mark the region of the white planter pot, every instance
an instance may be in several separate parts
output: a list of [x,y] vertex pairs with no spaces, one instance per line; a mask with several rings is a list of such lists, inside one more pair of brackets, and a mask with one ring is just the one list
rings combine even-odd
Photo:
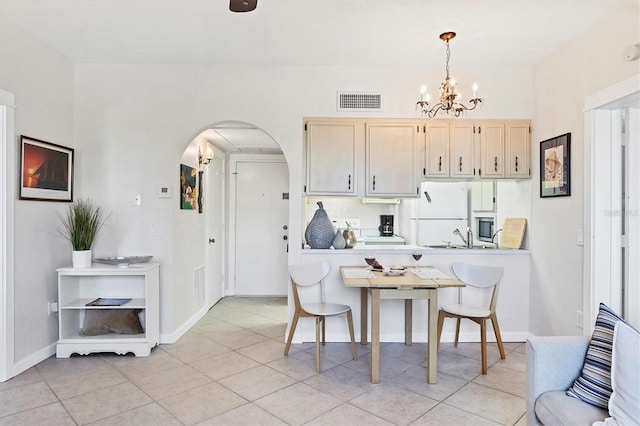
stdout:
[[92,254],[90,250],[85,250],[81,251],[72,251],[72,266],[75,268],[86,268],[91,267]]

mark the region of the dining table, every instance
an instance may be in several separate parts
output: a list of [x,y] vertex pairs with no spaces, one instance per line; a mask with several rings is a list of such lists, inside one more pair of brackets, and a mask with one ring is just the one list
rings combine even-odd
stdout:
[[438,310],[438,289],[449,287],[462,287],[466,285],[456,278],[433,267],[407,268],[400,268],[392,270],[375,270],[365,267],[341,266],[340,269],[343,282],[346,287],[353,287],[360,288],[361,336],[361,344],[366,345],[368,333],[368,316],[369,294],[371,302],[371,353],[370,374],[372,383],[379,383],[380,379],[380,301],[386,299],[404,299],[404,336],[406,345],[412,345],[413,299],[428,299],[428,305],[427,360],[426,381],[431,384],[437,383],[437,353],[438,349],[437,332]]

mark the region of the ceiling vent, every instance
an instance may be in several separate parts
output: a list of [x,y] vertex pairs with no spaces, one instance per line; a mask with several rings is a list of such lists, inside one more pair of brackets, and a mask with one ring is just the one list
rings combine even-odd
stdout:
[[337,111],[382,111],[382,93],[347,92],[337,92]]

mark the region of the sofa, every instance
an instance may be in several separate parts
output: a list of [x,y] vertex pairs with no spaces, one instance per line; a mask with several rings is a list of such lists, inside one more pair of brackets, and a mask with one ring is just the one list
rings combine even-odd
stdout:
[[595,422],[604,420],[609,416],[608,411],[567,395],[566,391],[581,373],[591,336],[541,336],[529,338],[527,342],[527,422],[529,426],[542,424],[547,425],[591,425]]

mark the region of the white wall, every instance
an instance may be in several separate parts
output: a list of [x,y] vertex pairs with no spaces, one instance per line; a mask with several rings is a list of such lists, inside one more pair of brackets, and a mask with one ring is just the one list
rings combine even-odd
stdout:
[[539,199],[537,186],[532,191],[531,225],[529,234],[532,256],[531,279],[531,333],[537,335],[579,335],[583,331],[576,326],[576,311],[582,310],[583,290],[582,262],[584,249],[576,244],[576,233],[583,228],[584,190],[583,180],[585,157],[583,148],[584,128],[584,101],[587,96],[628,78],[640,72],[640,62],[626,62],[623,57],[624,47],[639,42],[640,14],[640,2],[630,1],[612,12],[584,33],[538,63],[533,70],[534,103],[532,130],[532,183],[539,185],[539,142],[567,132],[571,132],[571,197]]
[[[213,123],[228,120],[237,120],[254,124],[269,133],[282,147],[290,168],[290,237],[292,241],[302,241],[302,168],[303,116],[358,116],[357,114],[335,113],[335,91],[382,91],[384,95],[384,113],[359,113],[359,116],[397,117],[408,118],[417,116],[414,108],[420,86],[429,76],[431,86],[440,82],[443,71],[440,67],[432,70],[385,67],[349,67],[170,65],[119,65],[77,64],[75,72],[75,138],[86,157],[79,171],[85,193],[103,194],[116,219],[112,223],[109,238],[101,239],[95,250],[99,253],[117,252],[135,254],[140,251],[152,254],[161,262],[161,334],[167,335],[175,332],[195,313],[185,284],[200,261],[199,246],[191,240],[174,235],[188,227],[190,235],[197,235],[199,226],[191,215],[179,211],[177,199],[178,167],[183,151],[199,132]],[[473,70],[455,69],[460,83],[478,81],[486,100],[483,109],[474,112],[474,118],[530,118],[532,100],[530,70],[524,68],[482,69]],[[155,198],[155,189],[160,183],[174,185],[174,199],[167,200]],[[149,235],[149,223],[157,223],[164,232],[154,237]],[[299,262],[300,248],[292,244],[289,262]],[[135,191],[142,193],[143,204],[139,207],[130,206]],[[519,93],[517,97],[501,95],[504,93]]]
[[[57,276],[54,269],[71,262],[71,248],[68,242],[58,236],[56,230],[59,224],[59,213],[63,211],[67,204],[50,202],[17,200],[17,193],[15,197],[15,283],[9,283],[15,287],[15,369],[16,374],[50,355],[58,337],[56,317],[48,315],[48,301],[57,300]],[[21,134],[69,147],[74,147],[73,130],[73,65],[70,60],[38,42],[26,33],[0,18],[0,87],[14,93],[16,102],[15,119],[16,148]],[[76,159],[76,165],[83,160]]]

